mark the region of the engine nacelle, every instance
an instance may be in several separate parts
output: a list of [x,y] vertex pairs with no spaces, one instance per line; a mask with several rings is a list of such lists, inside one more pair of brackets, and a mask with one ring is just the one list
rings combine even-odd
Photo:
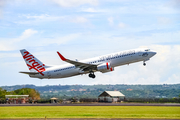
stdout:
[[97,70],[103,73],[108,72],[114,71],[114,68],[111,67],[110,63],[106,62],[108,63],[104,63],[97,66]]

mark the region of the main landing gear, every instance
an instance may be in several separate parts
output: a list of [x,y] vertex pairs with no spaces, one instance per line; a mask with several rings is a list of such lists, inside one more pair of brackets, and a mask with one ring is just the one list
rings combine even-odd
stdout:
[[91,71],[89,75],[90,78],[95,78],[94,72]]
[[146,63],[144,61],[143,65],[146,66]]

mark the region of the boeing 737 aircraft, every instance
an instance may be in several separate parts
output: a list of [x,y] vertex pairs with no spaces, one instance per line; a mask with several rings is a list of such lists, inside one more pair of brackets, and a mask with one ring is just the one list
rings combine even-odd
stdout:
[[94,72],[100,71],[100,72],[104,73],[114,71],[114,68],[118,66],[121,66],[127,64],[143,61],[143,64],[145,67],[146,63],[144,63],[150,59],[150,58],[156,54],[156,52],[152,51],[149,49],[136,49],[124,51],[119,52],[105,55],[88,59],[79,61],[76,60],[76,61],[65,58],[63,55],[58,52],[57,52],[62,61],[64,61],[68,63],[69,64],[66,64],[58,66],[49,66],[44,64],[39,60],[31,54],[31,53],[24,49],[20,50],[20,51],[30,71],[31,72],[19,72],[22,73],[27,74],[31,77],[34,78],[38,78],[42,79],[46,78],[48,79],[61,78],[71,77],[77,75],[85,74],[89,74],[90,79],[91,78],[95,78],[95,76]]

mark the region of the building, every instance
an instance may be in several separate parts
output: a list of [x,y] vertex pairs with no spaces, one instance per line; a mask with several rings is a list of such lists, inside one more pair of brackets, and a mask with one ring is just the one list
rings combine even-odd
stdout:
[[51,97],[51,103],[57,103],[58,102],[58,98],[53,97],[52,99]]
[[22,104],[29,103],[29,95],[5,95],[6,101],[8,104]]
[[125,97],[126,96],[121,93],[122,92],[116,91],[105,91],[99,95],[98,98],[98,102],[117,102],[124,101]]

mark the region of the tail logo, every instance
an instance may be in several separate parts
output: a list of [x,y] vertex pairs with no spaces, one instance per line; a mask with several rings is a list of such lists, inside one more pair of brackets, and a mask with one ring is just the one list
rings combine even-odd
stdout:
[[30,63],[26,65],[29,67],[29,70],[33,69],[40,73],[40,74],[44,76],[45,75],[41,72],[45,71],[45,68],[42,66],[46,66],[43,64],[44,65],[40,65],[34,58],[33,60],[34,56],[32,55],[27,51],[25,51],[24,54],[23,58],[28,62]]

